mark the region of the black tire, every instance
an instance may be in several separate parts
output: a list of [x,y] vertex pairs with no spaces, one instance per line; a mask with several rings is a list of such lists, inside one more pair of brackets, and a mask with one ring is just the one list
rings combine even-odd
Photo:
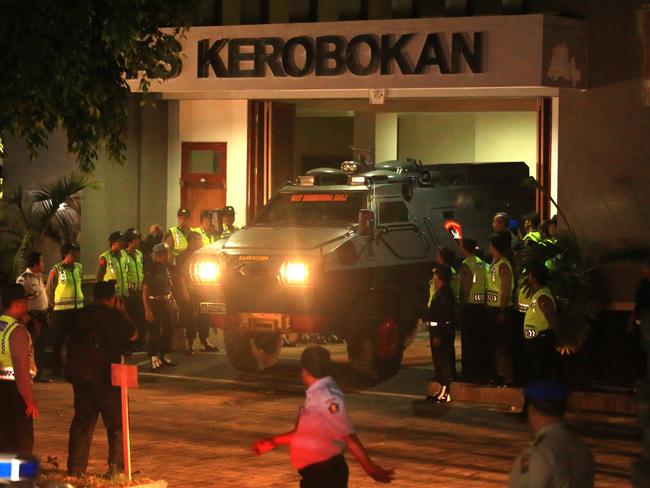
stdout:
[[243,372],[259,372],[277,364],[282,345],[282,335],[279,333],[254,333],[237,329],[226,329],[224,332],[224,339],[225,349],[230,362],[235,368]]
[[369,297],[361,302],[355,308],[349,319],[349,323],[354,329],[348,334],[347,341],[348,359],[351,366],[356,370],[369,378],[378,379],[386,379],[396,374],[399,369],[404,352],[405,336],[403,329],[398,322],[394,307],[395,303],[391,301],[389,297]]

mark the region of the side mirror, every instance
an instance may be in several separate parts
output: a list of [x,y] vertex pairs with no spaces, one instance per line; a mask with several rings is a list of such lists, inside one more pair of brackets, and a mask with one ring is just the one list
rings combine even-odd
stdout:
[[359,234],[360,235],[368,237],[374,236],[375,230],[375,216],[373,211],[368,209],[361,209],[358,214]]

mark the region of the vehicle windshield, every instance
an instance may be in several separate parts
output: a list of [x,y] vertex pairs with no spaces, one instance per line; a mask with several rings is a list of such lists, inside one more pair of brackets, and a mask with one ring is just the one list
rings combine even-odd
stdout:
[[264,210],[256,220],[256,225],[274,225],[305,226],[310,227],[314,226],[333,227],[348,226],[357,222],[359,210],[367,207],[367,192],[355,191],[354,192],[280,193]]

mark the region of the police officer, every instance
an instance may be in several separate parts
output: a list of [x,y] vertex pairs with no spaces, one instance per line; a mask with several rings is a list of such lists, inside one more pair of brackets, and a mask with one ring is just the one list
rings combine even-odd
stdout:
[[36,374],[33,348],[30,335],[24,325],[28,309],[28,302],[24,287],[14,283],[7,286],[2,293],[2,299],[4,314],[0,316],[0,453],[17,453],[27,455],[32,453],[34,441],[33,420],[39,416],[33,392],[32,379]]
[[240,228],[234,225],[235,217],[235,211],[234,207],[230,206],[225,206],[221,211],[223,223],[223,230],[220,237],[224,238],[229,236]]
[[539,226],[541,222],[540,215],[536,212],[530,212],[524,216],[524,224],[525,234],[521,241],[525,245],[529,243],[540,243],[542,240],[541,232],[539,230]]
[[42,253],[34,251],[29,253],[26,259],[27,269],[17,278],[16,282],[24,287],[28,302],[28,311],[29,321],[27,326],[33,341],[35,350],[35,360],[37,368],[37,374],[33,381],[37,382],[46,382],[50,381],[43,378],[42,373],[44,362],[46,341],[49,335],[49,313],[48,315],[49,302],[43,279],[43,273],[45,269],[45,263]]
[[485,345],[487,340],[485,305],[486,300],[487,266],[476,254],[478,249],[477,241],[463,237],[461,241],[461,251],[464,257],[459,274],[460,289],[459,294],[461,329],[462,363],[463,381],[477,382],[484,379],[486,363]]
[[166,236],[164,241],[167,245],[172,259],[172,263],[175,261],[176,257],[186,250],[188,246],[188,237],[191,230],[189,223],[190,221],[190,211],[185,208],[180,208],[177,213],[177,226],[170,228]]
[[432,357],[437,379],[441,386],[441,390],[431,396],[426,398],[434,403],[451,401],[450,386],[453,379],[452,355],[450,349],[454,347],[455,327],[455,296],[450,285],[452,275],[450,266],[442,265],[434,269],[433,282],[436,289],[435,295],[424,317],[424,324],[428,326]]
[[259,456],[281,445],[290,445],[290,453],[291,463],[301,476],[300,487],[305,488],[344,488],[348,486],[348,467],[343,454],[346,448],[350,451],[370,477],[382,483],[390,483],[394,476],[394,470],[384,469],[372,461],[357,435],[347,413],[343,393],[330,375],[331,367],[331,358],[328,350],[320,346],[311,346],[305,349],[301,357],[302,370],[301,374],[303,382],[307,388],[305,402],[299,413],[294,429],[289,432],[270,438],[257,440],[252,448]]
[[[457,273],[453,266],[456,258],[454,251],[450,248],[442,246],[438,248],[435,260],[436,266],[440,266],[445,265],[449,267],[452,274],[450,284],[455,296],[458,296],[459,288],[460,285]],[[430,306],[437,291],[432,279],[430,282],[430,292],[428,306]],[[434,269],[431,271],[435,271],[435,267]]]
[[109,473],[119,472],[124,470],[123,457],[121,399],[119,387],[112,386],[111,377],[111,363],[119,363],[123,354],[137,335],[136,327],[119,308],[115,292],[116,284],[113,280],[97,282],[94,286],[93,293],[94,303],[78,313],[78,318],[71,330],[65,369],[66,379],[72,384],[74,399],[74,414],[69,431],[68,458],[68,475],[81,477],[86,471],[93,433],[100,413],[106,430],[109,447]]
[[121,300],[126,301],[129,294],[128,282],[127,278],[126,255],[122,253],[123,244],[122,241],[123,236],[118,230],[109,235],[109,249],[100,255],[98,265],[96,277],[97,282],[114,280],[116,283],[116,297]]
[[523,331],[525,359],[525,377],[527,382],[543,379],[552,379],[555,373],[554,354],[555,339],[554,332],[557,326],[556,310],[555,301],[552,293],[548,287],[548,271],[545,266],[538,264],[530,268],[527,273],[527,279],[532,292],[529,306],[525,314]]
[[138,342],[137,347],[144,346],[146,337],[146,329],[144,323],[144,311],[142,297],[142,284],[144,276],[144,257],[143,253],[140,249],[141,241],[141,233],[134,229],[128,229],[124,235],[124,242],[127,247],[121,251],[125,262],[126,276],[129,293],[127,300],[127,310],[131,318],[138,328]]
[[202,245],[205,246],[209,245],[215,242],[217,236],[216,235],[212,223],[211,211],[207,210],[202,210],[200,216],[200,226],[190,229],[194,232],[198,233],[201,237]]
[[514,233],[510,229],[510,223],[511,219],[509,215],[505,212],[497,212],[493,217],[492,224],[492,228],[494,233],[504,235],[508,242],[508,244],[511,248],[515,248],[518,244],[518,240]]
[[177,365],[166,355],[170,352],[173,336],[174,324],[172,314],[173,301],[170,272],[168,267],[169,255],[169,249],[165,243],[160,243],[153,247],[154,258],[152,262],[145,264],[142,294],[146,321],[150,324],[149,333],[149,342],[148,351],[151,363],[152,372],[159,372],[162,365],[173,366]]
[[590,449],[564,425],[564,415],[569,392],[566,387],[549,381],[530,383],[523,391],[528,405],[528,422],[535,436],[533,443],[521,453],[515,461],[510,472],[509,488],[517,488],[547,487],[552,488],[585,488],[594,486],[594,460]]
[[47,290],[50,303],[53,304],[52,327],[53,356],[52,361],[53,375],[60,377],[62,373],[61,368],[62,362],[61,353],[63,344],[68,334],[68,327],[74,322],[77,311],[84,307],[84,299],[82,288],[83,267],[78,261],[79,246],[74,243],[66,243],[61,246],[62,261],[54,266],[48,276]]
[[511,386],[515,380],[513,366],[512,350],[513,324],[513,300],[514,278],[512,266],[506,255],[509,250],[507,238],[502,234],[496,234],[491,237],[490,251],[493,261],[489,269],[487,279],[487,296],[488,352],[490,356],[490,373],[496,372],[496,381],[499,386]]

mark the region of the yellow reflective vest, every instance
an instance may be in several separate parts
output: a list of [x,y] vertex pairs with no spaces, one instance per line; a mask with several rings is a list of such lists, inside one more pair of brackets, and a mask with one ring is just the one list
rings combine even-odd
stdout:
[[172,236],[173,244],[172,253],[175,258],[188,248],[188,242],[186,237],[180,227],[176,226],[169,229]]
[[491,265],[489,270],[487,288],[487,307],[500,308],[501,306],[501,278],[499,272],[500,265],[504,264],[509,268],[512,277],[508,289],[509,298],[507,303],[508,307],[513,305],[513,297],[512,297],[514,286],[514,278],[511,265],[508,259],[503,257]]
[[195,227],[197,228],[192,228],[192,231],[197,233],[201,235],[203,246],[206,246],[211,244],[215,242],[215,235],[213,234],[209,234],[201,227]]
[[136,249],[133,255],[126,250],[122,250],[123,255],[126,267],[126,275],[129,290],[142,290],[143,275],[143,253],[138,249]]
[[467,304],[485,304],[486,300],[487,270],[486,264],[477,256],[469,256],[464,259],[463,264],[467,266],[472,274],[472,285],[470,289]]
[[540,308],[538,302],[540,297],[544,296],[549,298],[555,308],[555,300],[549,288],[544,287],[534,293],[530,300],[530,305],[527,310],[524,320],[524,339],[532,339],[538,336],[541,332],[550,328],[550,325],[544,314]]
[[103,258],[106,260],[106,270],[102,281],[116,280],[115,293],[117,297],[128,297],[127,265],[125,257],[121,251],[117,256],[110,250],[109,250],[100,255],[100,259]]
[[[6,315],[0,315],[0,380],[11,381],[15,381],[15,374],[13,362],[11,355],[10,338],[11,334],[17,329],[24,326],[13,317]],[[37,370],[35,363],[33,347],[31,337],[27,332],[29,344],[29,362],[30,374],[32,378],[36,376]]]
[[84,298],[82,290],[82,265],[75,262],[72,268],[65,266],[62,262],[53,266],[57,273],[57,284],[54,293],[54,302],[53,309],[56,311],[78,309],[84,308]]

